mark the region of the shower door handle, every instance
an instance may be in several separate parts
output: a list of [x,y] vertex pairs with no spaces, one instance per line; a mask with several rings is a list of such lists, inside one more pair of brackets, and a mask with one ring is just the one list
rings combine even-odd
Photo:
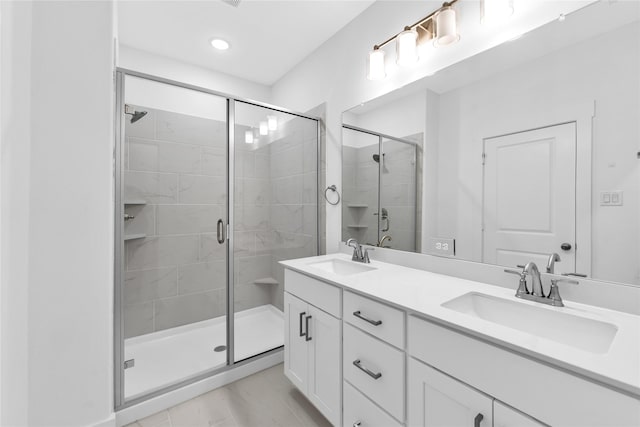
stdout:
[[217,240],[219,244],[223,244],[226,240],[225,236],[224,223],[222,219],[219,219],[217,223]]

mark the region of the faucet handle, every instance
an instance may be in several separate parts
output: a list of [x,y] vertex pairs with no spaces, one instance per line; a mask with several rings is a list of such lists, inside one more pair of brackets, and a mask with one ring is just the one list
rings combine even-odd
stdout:
[[575,285],[579,284],[579,281],[571,279],[551,279],[551,285],[548,297],[552,306],[560,307],[564,307],[564,304],[559,292],[557,284],[562,282],[563,283],[575,284]]
[[512,274],[515,274],[521,276],[521,277],[524,276],[525,276],[525,278],[527,273],[523,271],[520,271],[512,269],[504,269],[504,272]]
[[504,269],[504,272],[517,275],[520,277],[519,284],[518,288],[516,292],[516,296],[520,296],[524,295],[529,294],[526,281],[527,272],[524,269],[521,271],[510,269]]
[[580,283],[578,280],[559,278],[561,279],[553,279],[551,280],[552,286],[557,284],[558,283],[566,283],[578,285]]
[[363,258],[364,263],[370,263],[369,252],[370,251],[375,251],[375,249],[370,247],[368,247],[364,249],[364,253]]
[[587,276],[586,274],[578,273],[573,273],[569,272],[571,273],[562,273],[562,276],[572,276],[586,278]]

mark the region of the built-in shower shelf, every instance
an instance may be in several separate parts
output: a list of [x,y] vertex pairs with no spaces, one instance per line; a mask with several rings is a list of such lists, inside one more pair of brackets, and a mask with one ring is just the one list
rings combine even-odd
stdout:
[[350,208],[368,208],[368,205],[366,204],[348,204],[347,207]]
[[278,285],[279,283],[276,279],[269,277],[265,278],[256,279],[253,284],[272,285]]
[[146,234],[138,233],[140,234],[133,234],[125,235],[124,238],[125,241],[137,239],[141,239],[146,237]]
[[125,200],[124,203],[126,205],[145,205],[148,203],[144,200],[140,199],[133,199],[129,200]]
[[347,228],[362,229],[368,228],[368,226],[366,225],[361,225],[354,224],[350,225],[347,225]]

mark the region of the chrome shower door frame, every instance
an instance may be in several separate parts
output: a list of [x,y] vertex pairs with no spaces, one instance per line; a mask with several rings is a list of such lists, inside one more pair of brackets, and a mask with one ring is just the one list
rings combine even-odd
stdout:
[[[316,121],[317,130],[316,189],[316,200],[319,200],[320,164],[321,164],[320,119],[315,117],[274,106],[269,104],[238,97],[201,87],[122,68],[118,68],[114,71],[115,91],[114,194],[114,236],[115,240],[114,267],[114,405],[115,412],[210,377],[282,351],[282,346],[238,362],[234,360],[234,242],[233,236],[234,224],[235,131],[235,105],[236,101]],[[225,230],[227,258],[226,307],[227,341],[227,362],[225,366],[209,370],[136,398],[127,400],[124,394],[124,324],[123,319],[124,253],[124,206],[123,202],[124,188],[124,152],[125,130],[124,121],[125,81],[126,75],[225,98],[227,102],[227,174],[226,178],[227,200],[227,217]],[[316,253],[320,253],[320,203],[317,202],[317,224]]]

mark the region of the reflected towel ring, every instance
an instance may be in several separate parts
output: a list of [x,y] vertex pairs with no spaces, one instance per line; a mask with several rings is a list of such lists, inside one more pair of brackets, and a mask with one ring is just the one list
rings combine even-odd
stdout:
[[[339,204],[341,199],[340,194],[337,189],[336,185],[330,185],[325,189],[324,196],[327,202],[332,205],[335,205]],[[328,191],[330,190],[336,193],[338,197],[337,201],[335,203],[330,201],[327,196],[327,191]]]

